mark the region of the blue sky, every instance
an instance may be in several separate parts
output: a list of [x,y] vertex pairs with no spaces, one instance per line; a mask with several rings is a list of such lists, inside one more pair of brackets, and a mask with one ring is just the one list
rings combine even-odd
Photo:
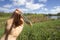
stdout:
[[16,9],[18,8],[20,10],[25,13],[42,13],[49,14],[47,13],[55,14],[59,12],[60,12],[60,0],[0,0],[0,11],[3,12],[1,11],[6,12],[12,12]]

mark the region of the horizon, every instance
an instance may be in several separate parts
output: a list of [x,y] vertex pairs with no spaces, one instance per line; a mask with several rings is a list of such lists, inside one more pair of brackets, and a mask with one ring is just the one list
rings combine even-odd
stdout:
[[6,13],[12,12],[16,9],[18,8],[20,10],[24,12],[22,13],[39,13],[50,14],[48,13],[52,14],[56,14],[60,12],[60,0],[21,0],[23,1],[19,0],[0,0],[0,10],[1,8],[0,12],[8,12]]

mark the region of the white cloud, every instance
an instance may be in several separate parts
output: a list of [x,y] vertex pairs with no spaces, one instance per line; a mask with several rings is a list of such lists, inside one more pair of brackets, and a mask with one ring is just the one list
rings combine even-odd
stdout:
[[5,13],[13,12],[17,9],[16,8],[12,8],[12,9],[4,7],[0,7],[1,11],[0,9],[0,12],[7,12]]
[[13,5],[17,6],[16,5],[18,6],[23,5],[25,5],[26,1],[27,0],[11,0]]
[[[16,8],[8,9],[10,8],[0,7],[1,11],[0,9],[0,12],[7,12],[5,13],[13,12],[17,9]],[[18,8],[21,12],[26,11],[28,11],[28,9],[24,9]]]
[[7,12],[9,12],[9,9],[1,7],[0,8],[1,10],[0,11]]
[[43,10],[48,11],[48,9],[46,8]]
[[48,11],[48,8],[42,7],[41,9],[45,11]]
[[25,11],[25,12],[29,10],[25,8],[21,8],[21,10]]
[[[40,8],[46,5],[42,4],[40,4],[38,3],[34,4],[34,0],[11,0],[13,5],[16,6],[26,5],[23,7],[26,7],[22,9],[26,11],[29,9],[29,12],[31,10],[35,10]],[[26,9],[25,10],[25,8],[26,8]]]
[[50,10],[50,12],[55,13],[56,13],[60,12],[60,6],[55,6],[54,8]]
[[44,4],[37,4],[39,3],[35,4],[31,3],[26,3],[26,8],[33,10],[35,10],[40,8],[44,6]]
[[9,4],[7,4],[2,7],[7,8],[11,8],[13,6]]
[[15,6],[27,5],[25,4],[28,2],[34,3],[34,0],[9,0],[13,2],[11,3]]
[[46,14],[50,13],[53,14],[58,14],[56,13],[60,12],[60,6],[56,6],[51,9],[49,9],[44,7],[40,10],[42,11]]
[[[2,5],[4,6],[0,7],[1,10],[0,11],[6,12],[10,13],[8,12],[13,12],[14,11],[10,8],[13,7],[11,4],[5,4],[7,5]],[[11,10],[12,10],[13,11],[11,11]]]
[[7,8],[0,7],[1,10],[7,10]]
[[46,0],[39,0],[39,2],[44,2],[44,3],[48,1]]
[[[38,3],[34,4],[34,0],[9,0],[13,3],[4,5],[1,7],[0,8],[1,9],[3,10],[1,11],[8,12],[13,12],[16,8],[20,9],[24,12],[31,12],[32,11],[33,13],[33,10],[38,10],[39,9],[45,6],[46,5]],[[21,8],[17,8],[21,6],[23,5],[25,6]],[[45,10],[47,10],[46,8]],[[36,11],[34,11],[34,12],[35,12]]]

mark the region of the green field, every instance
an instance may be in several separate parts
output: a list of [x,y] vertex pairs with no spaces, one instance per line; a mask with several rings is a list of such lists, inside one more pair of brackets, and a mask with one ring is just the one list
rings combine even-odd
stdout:
[[[33,23],[33,26],[31,27],[29,25],[25,24],[25,26],[22,32],[20,35],[17,40],[60,40],[60,20],[48,20],[48,21],[46,21],[43,19],[43,16],[41,17],[40,15],[39,16],[38,15],[32,15],[33,16],[33,18],[31,16],[30,17],[28,15],[29,19],[31,19]],[[0,37],[3,35],[4,32],[4,28],[5,28],[5,22],[9,17],[6,16],[6,17],[0,17]],[[35,19],[35,18],[38,18],[38,19],[36,19],[36,20],[38,20],[37,22],[33,22],[33,20],[32,20],[34,18]],[[43,22],[42,21],[39,21],[40,20],[39,18],[41,18],[43,20]],[[38,17],[35,16],[38,16]],[[38,20],[39,19],[39,20]],[[34,21],[35,21],[35,20]]]

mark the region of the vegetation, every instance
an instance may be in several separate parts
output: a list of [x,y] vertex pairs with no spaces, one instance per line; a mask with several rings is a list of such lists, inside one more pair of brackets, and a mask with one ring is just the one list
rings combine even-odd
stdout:
[[56,14],[59,16],[60,16],[60,13]]
[[[29,25],[25,24],[25,26],[21,34],[20,35],[17,40],[60,40],[60,19],[57,20],[50,20],[45,16],[41,14],[39,15],[38,14],[33,14],[33,15],[25,15],[30,20],[33,22],[33,26],[31,27]],[[4,29],[5,28],[5,22],[10,16],[7,15],[8,16],[0,17],[0,37],[3,35]],[[43,21],[40,21],[40,20],[43,20]],[[48,19],[47,21],[46,18]],[[5,14],[4,14],[5,15]],[[45,17],[46,17],[46,18]],[[44,18],[45,18],[45,19]],[[36,20],[36,21],[35,20]],[[38,20],[38,21],[37,20]],[[34,22],[33,22],[34,21]]]

